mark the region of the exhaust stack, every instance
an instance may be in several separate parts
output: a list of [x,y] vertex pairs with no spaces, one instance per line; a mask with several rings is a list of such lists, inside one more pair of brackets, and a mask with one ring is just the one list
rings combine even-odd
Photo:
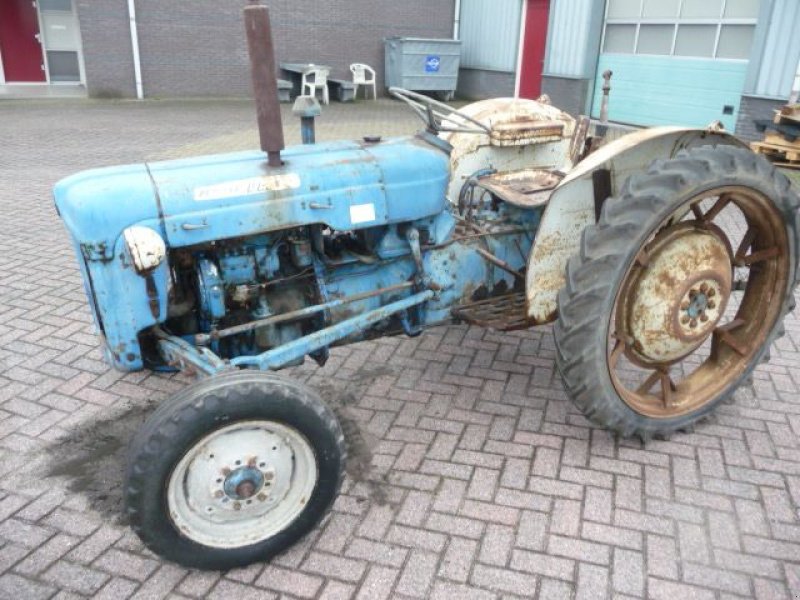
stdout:
[[261,149],[268,154],[268,165],[272,167],[282,166],[280,152],[285,148],[279,104],[275,63],[275,56],[268,8],[258,4],[258,0],[251,0],[251,5],[244,8],[243,13],[247,39],[253,89],[256,106]]

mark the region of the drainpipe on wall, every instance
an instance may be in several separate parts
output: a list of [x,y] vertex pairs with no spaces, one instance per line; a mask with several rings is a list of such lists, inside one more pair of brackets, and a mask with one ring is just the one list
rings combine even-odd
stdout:
[[139,49],[138,32],[136,20],[135,4],[135,0],[128,0],[128,8],[130,24],[130,30],[135,81],[137,99],[141,100],[144,96],[143,91],[141,68]]
[[460,32],[460,20],[461,4],[461,0],[455,0],[454,18],[453,31],[453,39],[458,41]]
[[515,82],[514,97],[519,99],[522,71],[523,53],[525,41],[525,33],[527,21],[527,16],[528,0],[522,0],[519,33],[517,58],[516,65]]
[[789,101],[789,104],[797,103],[800,99],[800,63],[798,63],[797,72],[794,80],[794,84],[792,90]]

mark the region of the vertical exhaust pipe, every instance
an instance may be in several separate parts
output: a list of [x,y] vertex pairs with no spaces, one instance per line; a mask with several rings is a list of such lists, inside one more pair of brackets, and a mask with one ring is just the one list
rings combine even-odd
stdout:
[[600,122],[604,125],[608,125],[608,115],[609,95],[611,88],[610,82],[613,74],[612,70],[605,70],[602,75],[604,82],[602,88],[602,95],[600,113]]
[[247,39],[253,89],[256,106],[261,149],[268,154],[268,166],[277,167],[282,165],[280,152],[285,148],[279,104],[275,63],[275,56],[268,7],[257,4],[259,0],[251,0],[251,4],[243,9],[243,13]]
[[596,126],[592,145],[595,150],[599,143],[607,136],[609,119],[608,115],[609,95],[611,88],[610,82],[613,74],[611,70],[605,70],[602,75],[604,82],[602,88],[602,95],[599,122]]

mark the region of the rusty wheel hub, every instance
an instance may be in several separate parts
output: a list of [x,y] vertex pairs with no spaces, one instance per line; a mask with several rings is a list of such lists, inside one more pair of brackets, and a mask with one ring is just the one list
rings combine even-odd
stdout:
[[672,227],[658,236],[640,261],[646,264],[629,289],[625,305],[623,330],[632,338],[632,358],[643,364],[667,364],[680,360],[693,352],[711,333],[724,312],[731,289],[732,275],[732,254],[729,247],[713,229],[701,229],[687,223]]

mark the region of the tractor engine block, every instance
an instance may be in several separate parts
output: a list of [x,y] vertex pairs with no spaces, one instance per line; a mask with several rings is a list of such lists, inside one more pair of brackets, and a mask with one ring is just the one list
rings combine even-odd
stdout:
[[[286,343],[322,326],[325,313],[305,316],[215,339],[214,332],[288,313],[325,302],[328,298],[323,272],[337,274],[337,279],[358,277],[364,269],[373,269],[386,261],[410,255],[408,242],[401,232],[411,225],[401,224],[344,232],[334,231],[322,225],[314,225],[238,239],[215,242],[199,247],[174,250],[171,255],[172,283],[170,290],[168,327],[184,336],[211,334],[210,348],[224,358],[256,354]],[[427,244],[431,238],[429,223],[419,223],[422,241]]]

